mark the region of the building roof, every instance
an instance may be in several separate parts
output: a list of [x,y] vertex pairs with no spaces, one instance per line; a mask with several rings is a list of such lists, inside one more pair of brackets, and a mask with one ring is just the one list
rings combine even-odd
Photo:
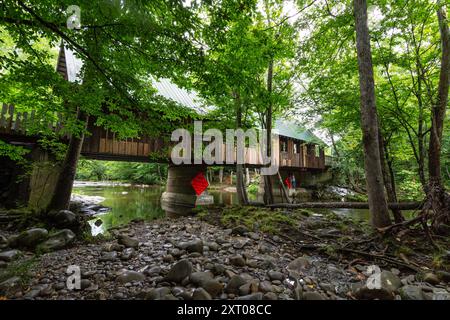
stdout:
[[282,120],[276,120],[274,126],[274,131],[280,135],[299,140],[304,141],[308,143],[312,143],[322,145],[326,145],[324,142],[308,129],[305,128],[301,125],[297,123],[292,121]]

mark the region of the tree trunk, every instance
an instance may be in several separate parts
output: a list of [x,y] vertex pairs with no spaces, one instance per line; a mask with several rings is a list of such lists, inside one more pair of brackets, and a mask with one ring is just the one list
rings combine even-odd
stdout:
[[432,109],[431,118],[431,127],[429,147],[429,166],[428,164],[430,185],[442,187],[440,158],[441,148],[441,144],[444,121],[448,98],[449,86],[450,64],[450,34],[448,24],[446,18],[446,13],[442,5],[437,12],[441,36],[442,50],[441,66],[437,100]]
[[[389,165],[390,160],[386,143],[383,138],[380,127],[379,129],[379,135],[378,137],[379,141],[380,157],[383,179],[387,197],[387,200],[391,203],[395,203],[398,201],[397,198],[395,186],[395,179],[391,165]],[[404,221],[404,219],[399,209],[392,209],[392,211],[395,223],[400,223]]]
[[440,76],[437,99],[432,109],[431,116],[431,128],[428,157],[429,155],[428,167],[429,175],[428,198],[436,215],[433,225],[435,229],[439,229],[442,225],[450,223],[450,197],[446,193],[442,182],[441,173],[441,164],[440,160],[441,152],[441,145],[444,121],[448,99],[450,76],[450,33],[445,8],[439,0],[437,14],[441,38],[441,48],[442,52]]
[[[266,145],[267,155],[270,160],[272,157],[272,118],[273,108],[271,99],[273,87],[272,83],[273,79],[273,60],[271,60],[268,67],[267,80],[267,88],[269,95],[269,103],[267,107],[265,119],[266,125]],[[273,188],[272,181],[269,175],[264,175],[264,200],[265,204],[270,204],[274,203]]]
[[84,139],[84,130],[86,129],[88,121],[88,115],[83,112],[79,109],[77,113],[77,121],[84,123],[84,129],[79,136],[72,135],[70,139],[67,152],[55,187],[55,191],[48,207],[47,206],[47,211],[56,210],[65,210],[69,209],[71,195],[79,157]]
[[[238,201],[239,205],[248,205],[248,199],[246,191],[244,176],[244,170],[243,165],[236,162],[236,185]],[[236,129],[242,128],[242,107],[240,98],[239,93],[235,92],[234,97],[235,101],[236,113]]]
[[354,8],[357,50],[358,58],[361,100],[361,125],[362,129],[365,158],[365,171],[371,221],[373,226],[379,228],[388,226],[391,224],[384,190],[379,148],[378,135],[378,125],[376,108],[375,93],[371,52],[369,31],[367,21],[367,5],[366,0],[354,0]]
[[219,183],[222,184],[223,182],[223,168],[220,168],[219,171]]

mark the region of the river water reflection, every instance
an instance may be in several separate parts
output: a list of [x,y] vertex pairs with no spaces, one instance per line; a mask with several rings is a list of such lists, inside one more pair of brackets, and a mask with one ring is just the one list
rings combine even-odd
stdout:
[[[73,192],[78,195],[93,196],[105,198],[101,205],[112,208],[109,212],[101,215],[91,221],[92,230],[93,234],[103,233],[110,228],[128,224],[135,219],[140,219],[149,220],[164,217],[164,212],[161,208],[160,201],[160,197],[165,188],[158,186],[148,186],[85,184],[75,184]],[[310,209],[319,214],[326,214],[332,212],[341,215],[349,216],[358,220],[369,220],[369,211],[365,209]],[[208,193],[214,196],[214,204],[237,204],[237,193],[224,190],[212,190]],[[94,221],[102,219],[102,224],[99,226],[94,225]],[[405,215],[412,215],[408,211]],[[255,196],[251,197],[255,201]]]

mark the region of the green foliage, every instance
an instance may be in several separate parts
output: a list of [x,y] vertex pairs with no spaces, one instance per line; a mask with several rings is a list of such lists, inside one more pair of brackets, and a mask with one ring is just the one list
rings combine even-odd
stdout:
[[140,163],[118,162],[107,161],[87,160],[82,159],[79,162],[77,170],[76,179],[80,180],[101,181],[107,180],[114,181],[128,182],[146,184],[164,184],[167,174],[167,165],[155,163]]
[[[375,78],[378,115],[387,157],[386,162],[391,164],[401,200],[423,198],[422,185],[417,185],[420,164],[422,163],[426,181],[427,151],[431,122],[430,111],[435,101],[440,67],[440,38],[436,15],[436,3],[429,0],[401,1],[391,1],[377,0],[371,2],[369,8],[369,23]],[[306,107],[306,118],[314,121],[334,139],[334,155],[336,159],[339,182],[351,187],[364,188],[364,167],[360,124],[359,99],[359,84],[354,34],[352,1],[329,0],[326,5],[314,4],[304,12],[299,27],[307,34],[300,44],[301,60],[300,71],[304,78],[308,79],[300,99]],[[448,164],[448,138],[443,139],[442,162]],[[450,176],[444,173],[443,177],[447,184]],[[405,174],[405,170],[415,174]]]
[[25,161],[24,156],[30,152],[31,151],[21,146],[17,146],[6,143],[4,141],[0,140],[0,157],[6,157],[10,159],[15,162],[22,163]]

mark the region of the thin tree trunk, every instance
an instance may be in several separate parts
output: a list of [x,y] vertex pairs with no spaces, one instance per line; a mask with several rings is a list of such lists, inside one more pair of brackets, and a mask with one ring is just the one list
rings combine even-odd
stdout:
[[[383,177],[387,198],[388,202],[393,203],[398,202],[395,188],[394,176],[391,165],[388,169],[389,156],[387,150],[387,146],[384,140],[380,128],[379,130],[379,140],[380,158]],[[399,223],[404,221],[403,217],[400,210],[396,209],[392,209],[392,211],[395,223]]]
[[[269,159],[272,159],[272,116],[273,108],[271,98],[273,87],[272,83],[273,79],[273,60],[271,60],[268,67],[267,80],[267,88],[269,95],[269,105],[268,103],[265,119],[266,117],[266,145],[267,155]],[[273,188],[271,177],[268,175],[264,175],[264,200],[265,204],[270,204],[274,203]]]
[[55,187],[55,191],[49,204],[46,211],[57,210],[65,210],[69,209],[71,195],[79,157],[84,139],[84,130],[86,129],[88,121],[88,115],[78,109],[77,116],[77,121],[84,123],[84,129],[79,136],[72,135],[70,139],[67,152]]
[[[248,199],[245,186],[244,174],[244,170],[243,165],[236,162],[236,185],[238,200],[239,205],[248,205]],[[235,101],[236,113],[236,129],[242,128],[242,107],[240,98],[239,93],[235,92],[234,97]]]
[[391,222],[389,215],[386,198],[384,191],[383,178],[380,157],[378,137],[378,125],[376,108],[375,93],[369,31],[367,21],[367,5],[366,0],[354,0],[354,7],[356,38],[359,70],[361,101],[361,125],[362,129],[365,158],[365,166],[366,182],[368,194],[368,199],[372,225],[378,228],[389,226]]
[[[419,75],[417,82],[418,88],[417,97],[419,110],[418,123],[418,168],[419,178],[423,189],[425,193],[427,184],[425,174],[425,155],[426,153],[424,139],[425,139],[424,128],[423,129],[424,123],[424,108],[421,93],[422,95],[422,80]],[[418,67],[416,67],[418,73],[420,72]]]
[[222,184],[223,182],[223,168],[220,168],[219,171],[219,183]]

